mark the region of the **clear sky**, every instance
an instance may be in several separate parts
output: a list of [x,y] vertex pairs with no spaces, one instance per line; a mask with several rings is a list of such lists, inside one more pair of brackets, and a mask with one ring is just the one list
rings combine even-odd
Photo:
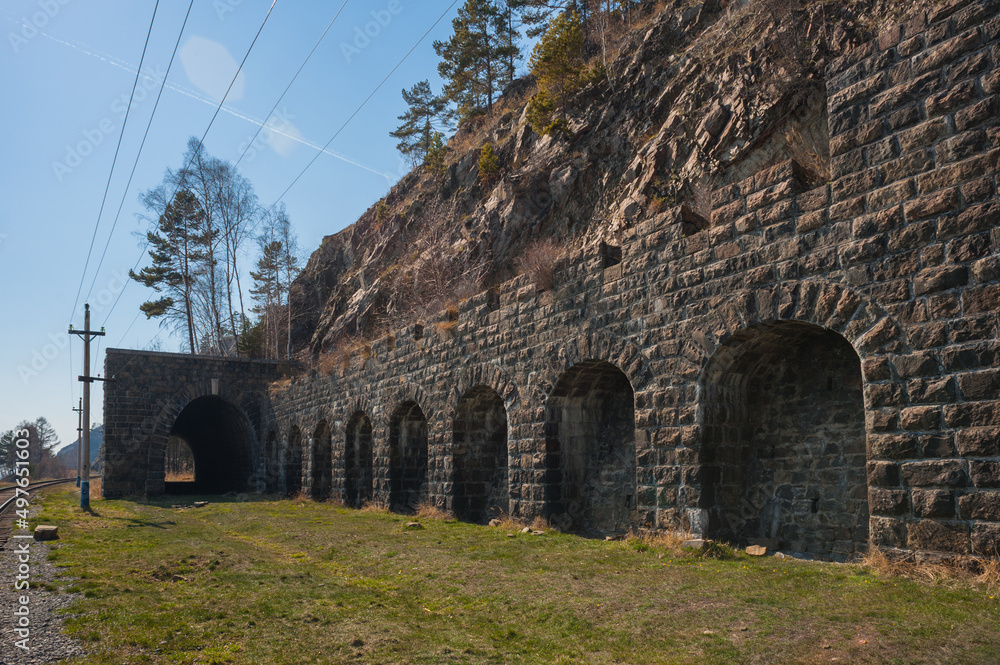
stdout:
[[[137,282],[126,285],[128,269],[148,264],[140,254],[139,193],[160,184],[166,167],[179,168],[188,137],[202,135],[270,7],[272,0],[196,0],[183,34],[181,28],[189,3],[182,0],[160,0],[134,100],[126,124],[125,114],[156,0],[4,0],[0,13],[0,77],[5,95],[0,107],[0,126],[5,127],[0,178],[0,273],[2,280],[0,431],[43,415],[54,425],[64,445],[76,439],[77,415],[71,411],[81,394],[82,342],[65,334],[70,323],[82,329],[84,299],[92,305],[92,325],[108,333],[91,355],[95,373],[102,374],[106,347],[179,349],[179,339],[138,314],[138,305],[153,294]],[[426,77],[440,91],[432,40],[448,38],[458,5],[449,0],[350,0],[238,168],[252,181],[263,204],[273,204],[369,94],[439,18],[444,17],[283,199],[306,257],[328,236],[353,222],[408,170],[389,135],[405,107],[399,91]],[[274,9],[204,144],[212,155],[235,162],[341,5],[343,1],[275,0]],[[164,74],[166,85],[130,186],[126,186]],[[102,216],[97,220],[122,127],[124,136]],[[102,391],[95,383],[91,421],[102,422]],[[167,66],[180,33],[180,50],[168,75]],[[86,275],[83,269],[96,227],[96,239]],[[106,243],[108,252],[97,271]]]

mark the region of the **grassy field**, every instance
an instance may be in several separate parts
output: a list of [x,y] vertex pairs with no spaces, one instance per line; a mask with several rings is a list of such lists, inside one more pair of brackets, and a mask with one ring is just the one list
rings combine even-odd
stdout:
[[94,515],[81,514],[73,488],[48,491],[36,521],[60,525],[61,540],[51,556],[63,570],[58,589],[83,592],[65,626],[91,653],[84,663],[436,663],[1000,663],[1000,595],[965,583],[923,583],[877,576],[863,567],[742,556],[721,560],[671,554],[640,542],[603,542],[553,532],[537,535],[426,518],[421,529],[406,528],[407,517],[296,501],[214,502],[203,508],[171,509],[172,498],[159,502],[93,501]]

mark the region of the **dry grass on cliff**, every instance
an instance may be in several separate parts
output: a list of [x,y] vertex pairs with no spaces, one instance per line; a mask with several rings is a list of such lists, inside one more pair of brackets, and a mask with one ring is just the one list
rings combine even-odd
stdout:
[[555,280],[555,272],[559,261],[565,257],[566,251],[565,246],[559,241],[551,237],[540,239],[527,246],[517,262],[519,274],[527,275],[538,291],[546,291],[553,287]]

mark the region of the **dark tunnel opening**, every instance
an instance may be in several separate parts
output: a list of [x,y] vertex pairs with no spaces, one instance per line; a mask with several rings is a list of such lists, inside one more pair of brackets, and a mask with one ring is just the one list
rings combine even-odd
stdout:
[[228,492],[241,492],[249,489],[253,479],[252,453],[254,446],[255,436],[252,424],[242,409],[231,402],[219,396],[204,396],[191,401],[179,415],[170,431],[169,435],[183,441],[189,448],[194,460],[194,480],[190,482],[165,482],[166,494],[220,494]]

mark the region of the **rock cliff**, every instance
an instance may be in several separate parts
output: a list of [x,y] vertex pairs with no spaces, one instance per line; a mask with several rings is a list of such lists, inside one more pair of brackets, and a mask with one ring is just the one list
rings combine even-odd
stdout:
[[[613,245],[625,230],[662,210],[683,204],[684,219],[695,230],[709,224],[712,191],[792,157],[802,168],[801,178],[813,185],[829,180],[829,130],[826,112],[825,65],[833,57],[870,38],[920,3],[769,0],[736,2],[675,0],[648,8],[641,19],[617,25],[617,37],[592,35],[593,59],[607,62],[608,78],[587,85],[573,97],[567,115],[569,131],[539,137],[526,122],[527,103],[536,88],[531,78],[520,79],[507,89],[488,117],[461,127],[451,139],[444,174],[416,168],[350,227],[324,239],[293,286],[294,345],[303,357],[314,357],[424,318],[514,276],[526,248],[544,238],[555,238],[564,252],[579,252],[605,242]],[[489,141],[500,158],[501,174],[486,186],[479,181],[478,156],[482,144]]]

